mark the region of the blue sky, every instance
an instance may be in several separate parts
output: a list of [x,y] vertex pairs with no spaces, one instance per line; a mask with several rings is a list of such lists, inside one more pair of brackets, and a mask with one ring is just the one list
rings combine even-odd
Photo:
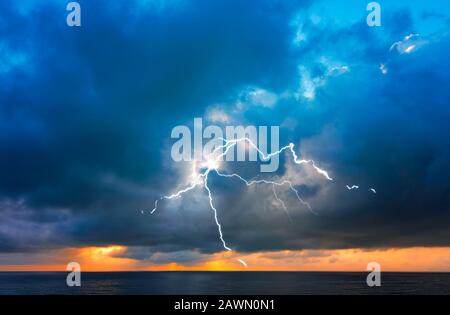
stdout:
[[[65,7],[60,1],[5,1],[0,3],[0,250],[2,258],[10,252],[33,252],[66,247],[117,244],[133,248],[126,255],[143,259],[156,252],[174,253],[173,260],[194,259],[180,257],[180,252],[214,253],[222,250],[206,196],[201,189],[181,200],[165,203],[156,215],[142,215],[139,210],[152,208],[155,199],[181,185],[187,166],[170,161],[171,129],[180,124],[191,124],[195,116],[211,123],[242,125],[280,125],[282,145],[293,141],[302,157],[313,158],[333,175],[333,184],[316,177],[309,168],[294,168],[287,157],[274,177],[291,179],[318,215],[311,215],[288,192],[280,191],[290,210],[291,222],[264,188],[249,190],[238,183],[211,177],[211,181],[224,232],[232,247],[243,252],[312,248],[317,249],[428,246],[448,246],[450,215],[450,181],[446,175],[450,170],[450,66],[449,1],[381,1],[383,26],[370,28],[366,23],[366,1],[194,1],[81,1],[82,27],[68,28]],[[228,165],[243,172],[252,172],[248,164]],[[344,188],[349,183],[363,187],[355,192]],[[376,187],[377,195],[369,193],[368,187]]]

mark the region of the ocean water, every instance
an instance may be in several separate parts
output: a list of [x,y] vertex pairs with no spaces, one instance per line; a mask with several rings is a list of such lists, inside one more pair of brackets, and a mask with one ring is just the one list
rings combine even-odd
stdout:
[[66,287],[66,272],[0,272],[0,294],[105,294],[109,295],[124,294],[172,294],[189,295],[193,294],[214,295],[230,294],[237,295],[243,294],[266,295],[331,294],[450,294],[450,273],[394,273],[384,272],[381,276],[382,287],[367,287],[366,282],[367,273],[349,272],[99,272],[85,272],[81,274],[81,287]]

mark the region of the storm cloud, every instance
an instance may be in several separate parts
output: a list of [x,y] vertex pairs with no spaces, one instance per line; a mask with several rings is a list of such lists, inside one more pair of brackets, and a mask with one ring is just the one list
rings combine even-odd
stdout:
[[[140,211],[152,208],[155,199],[183,185],[183,175],[190,166],[178,164],[170,159],[171,129],[179,124],[191,124],[194,117],[246,125],[281,125],[281,145],[294,142],[301,157],[312,158],[333,176],[332,182],[316,176],[310,167],[294,165],[288,155],[282,157],[280,171],[266,176],[290,179],[315,211],[310,211],[288,190],[281,188],[277,193],[285,200],[288,215],[272,196],[272,187],[261,185],[247,187],[238,181],[211,175],[210,185],[224,234],[230,247],[242,252],[267,251],[285,249],[322,249],[427,246],[450,246],[450,200],[450,89],[450,49],[449,18],[421,7],[386,7],[383,12],[383,27],[370,29],[365,22],[364,0],[359,3],[357,18],[348,23],[337,23],[335,17],[306,1],[148,1],[134,1],[112,4],[108,1],[82,1],[82,28],[69,28],[65,23],[65,6],[57,2],[7,1],[0,3],[0,232],[0,252],[25,252],[73,246],[125,245],[131,248],[124,256],[159,263],[171,261],[196,261],[205,254],[223,250],[205,192],[201,187],[180,199],[164,202],[153,216]],[[248,163],[234,163],[225,168],[245,173],[250,178],[258,175]],[[414,45],[409,54],[390,47],[399,40],[405,48]],[[348,191],[347,185],[358,185],[360,189]],[[418,32],[418,37],[404,38]]]

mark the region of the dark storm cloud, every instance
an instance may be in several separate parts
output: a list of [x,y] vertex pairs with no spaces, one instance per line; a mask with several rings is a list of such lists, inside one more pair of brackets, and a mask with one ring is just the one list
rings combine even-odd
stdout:
[[160,227],[136,215],[142,207],[146,207],[162,188],[170,186],[159,176],[166,171],[162,169],[161,151],[173,126],[202,113],[205,106],[214,100],[226,99],[228,94],[245,84],[264,81],[275,85],[294,68],[282,58],[289,52],[285,44],[289,27],[284,20],[298,4],[266,1],[255,11],[252,2],[235,1],[198,3],[194,6],[187,3],[162,11],[138,6],[138,2],[126,4],[103,2],[83,2],[83,28],[68,28],[65,24],[66,8],[54,1],[39,6],[34,2],[17,4],[8,1],[1,4],[1,12],[2,81],[8,82],[0,88],[1,118],[0,194],[5,198],[25,198],[29,206],[37,211],[45,207],[68,208],[77,219],[70,231],[73,243],[145,242]]
[[[368,29],[363,20],[353,25],[338,27],[326,21],[318,25],[311,23],[306,2],[262,1],[256,8],[252,1],[229,1],[181,2],[158,9],[99,1],[83,3],[83,26],[79,29],[66,27],[64,6],[54,3],[32,7],[25,14],[9,1],[0,4],[0,77],[3,83],[0,87],[0,195],[4,201],[0,208],[0,251],[13,251],[64,246],[119,244],[133,246],[124,256],[160,263],[174,260],[186,262],[197,261],[202,255],[188,251],[214,252],[222,249],[207,198],[200,188],[191,196],[165,204],[152,216],[140,214],[140,210],[151,207],[155,198],[177,185],[179,176],[168,158],[170,130],[175,126],[202,115],[210,104],[224,103],[229,111],[241,91],[249,86],[258,86],[280,94],[287,90],[300,93],[280,100],[271,108],[253,106],[241,114],[246,123],[282,126],[288,117],[297,123],[294,127],[282,129],[282,143],[302,141],[299,149],[329,168],[335,182],[317,181],[297,185],[319,215],[312,214],[287,192],[278,192],[285,199],[291,218],[271,199],[271,187],[244,188],[241,184],[211,176],[211,185],[226,239],[231,247],[243,251],[286,249],[449,245],[450,180],[444,176],[449,173],[450,157],[449,103],[450,64],[447,57],[450,47],[448,34],[440,31],[426,38],[427,44],[410,54],[389,51],[390,44],[417,30],[409,11],[405,9],[386,14],[383,30]],[[324,83],[316,88],[314,101],[302,98],[300,65]],[[329,75],[320,57],[349,66],[350,72],[340,75]],[[308,40],[299,46],[292,45],[296,30],[291,21],[300,15]],[[347,191],[344,186],[353,183],[365,188],[358,191]],[[379,71],[380,62],[388,66],[387,76]],[[376,196],[369,192],[367,187],[377,187]],[[277,174],[281,175],[289,169],[283,166]]]
[[161,248],[154,249],[150,247],[135,246],[135,247],[126,248],[126,252],[115,255],[115,257],[128,258],[139,260],[143,262],[147,262],[159,264],[162,264],[174,262],[180,263],[185,265],[197,263],[201,261],[207,260],[208,255],[200,253],[196,251],[189,250],[171,251],[161,251]]
[[[331,78],[323,89],[318,88],[312,111],[317,110],[314,121],[324,128],[321,135],[304,147],[311,156],[329,166],[337,185],[321,199],[327,200],[318,206],[319,216],[307,216],[291,213],[295,223],[291,224],[266,212],[267,204],[256,196],[248,194],[240,199],[236,212],[247,219],[236,218],[230,213],[229,225],[224,225],[231,243],[242,251],[291,248],[331,248],[417,246],[448,246],[448,226],[450,218],[450,182],[444,174],[449,173],[450,143],[450,131],[447,122],[450,112],[447,104],[449,100],[450,64],[444,55],[450,51],[450,39],[447,32],[440,31],[430,37],[427,45],[408,55],[387,52],[390,44],[385,46],[386,53],[378,55],[378,62],[370,63],[374,58],[370,49],[380,49],[360,34],[352,36],[345,29],[342,34],[350,43],[365,47],[365,52],[356,61],[348,57],[344,60],[350,65],[351,72],[338,78]],[[312,120],[303,120],[306,126],[301,125],[295,132],[298,136],[315,130],[306,125]],[[379,63],[389,61],[389,73],[385,77],[378,68]],[[350,192],[341,188],[350,183],[360,184],[360,190]],[[318,45],[326,45],[328,39],[315,41],[312,49],[316,50]],[[376,197],[368,191],[368,187],[376,187],[378,192]],[[305,117],[303,108],[298,110],[297,117]],[[341,55],[342,43],[338,52],[338,58],[345,58]],[[262,233],[250,233],[259,228]],[[226,208],[226,200],[219,207]],[[396,37],[403,38],[401,31]]]
[[[181,7],[167,16],[147,11],[135,13],[131,6],[110,6],[106,3],[83,4],[83,30],[71,29],[64,25],[65,11],[57,6],[38,6],[24,17],[12,9],[9,3],[2,4],[9,20],[21,24],[7,23],[2,31],[2,41],[9,47],[14,47],[28,55],[28,63],[5,74],[16,79],[1,94],[3,124],[8,133],[3,133],[2,146],[7,154],[2,156],[2,192],[15,195],[31,193],[35,202],[44,204],[54,198],[56,203],[66,206],[86,207],[101,189],[98,176],[110,172],[127,179],[144,181],[159,169],[161,143],[183,116],[202,113],[202,108],[213,99],[217,100],[246,82],[265,79],[279,81],[269,77],[274,73],[281,75],[292,68],[278,60],[287,53],[284,43],[287,26],[282,21],[291,7],[271,2],[264,10],[275,10],[268,20],[261,12],[253,11],[250,3],[231,2]],[[28,76],[23,67],[36,68]],[[57,181],[59,188],[54,190]]]

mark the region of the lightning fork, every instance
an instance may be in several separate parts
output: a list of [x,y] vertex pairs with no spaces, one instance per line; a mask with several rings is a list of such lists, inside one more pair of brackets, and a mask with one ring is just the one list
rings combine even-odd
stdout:
[[[208,185],[208,176],[212,170],[219,176],[229,178],[233,177],[237,178],[249,186],[256,184],[268,184],[272,185],[274,195],[277,201],[279,201],[283,208],[287,211],[285,204],[278,196],[274,186],[279,186],[288,185],[290,190],[294,192],[298,200],[312,212],[316,214],[312,209],[310,205],[300,197],[298,191],[289,180],[284,180],[280,182],[272,181],[263,179],[259,180],[247,180],[238,174],[227,174],[221,173],[218,169],[218,163],[228,152],[231,148],[241,142],[248,142],[259,154],[262,160],[267,161],[272,157],[280,154],[286,150],[290,151],[295,164],[311,164],[317,173],[323,176],[328,180],[333,180],[326,171],[318,167],[313,160],[309,160],[299,159],[294,149],[294,144],[290,143],[277,151],[267,154],[261,151],[248,137],[230,140],[219,138],[226,143],[215,148],[211,155],[215,155],[220,150],[224,151],[212,159],[208,159],[203,171],[197,174],[194,173],[192,182],[186,187],[172,194],[162,196],[155,201],[154,207],[150,212],[152,215],[157,209],[160,201],[165,200],[169,200],[180,197],[184,194],[203,184],[203,186],[207,192],[210,206],[214,213],[214,217],[218,230],[220,239],[225,250],[232,251],[228,246],[224,238],[221,225],[218,218],[217,210],[214,205],[211,191]],[[246,267],[248,266],[241,258],[237,260]]]

